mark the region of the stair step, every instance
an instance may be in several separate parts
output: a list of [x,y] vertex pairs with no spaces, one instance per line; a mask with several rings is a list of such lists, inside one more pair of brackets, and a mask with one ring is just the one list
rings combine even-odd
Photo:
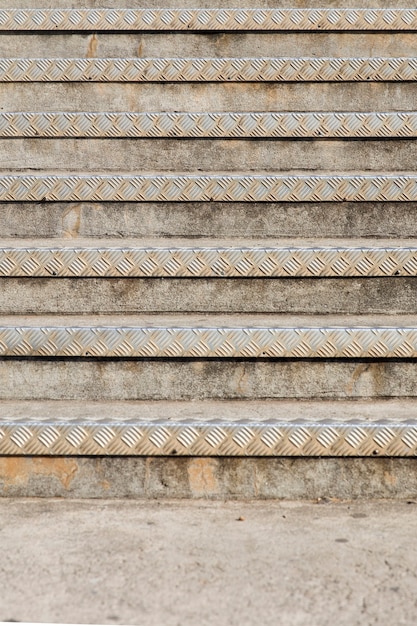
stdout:
[[[49,140],[41,139],[16,139],[0,138],[0,170],[7,173],[31,170],[32,163],[36,162],[38,171],[51,171],[68,174],[72,172],[95,173],[136,173],[157,172],[166,174],[180,172],[184,174],[188,172],[195,173],[197,163],[200,172],[208,173],[219,172],[232,175],[238,170],[256,175],[260,172],[273,175],[290,171],[304,172],[308,174],[324,171],[342,175],[350,171],[385,173],[413,172],[417,158],[417,142],[401,139],[386,141],[368,139],[363,141],[322,140],[296,141],[290,142],[286,139],[263,140],[243,139],[232,141],[228,139],[184,139],[180,141],[176,138],[156,139],[143,138],[139,141],[133,138],[116,140],[109,138],[83,140],[71,138]],[[311,167],[311,162],[315,162],[315,171]]]
[[341,201],[362,202],[417,201],[417,175],[403,173],[396,175],[363,175],[359,174],[343,175],[300,175],[289,173],[285,175],[162,175],[58,175],[45,173],[37,175],[0,175],[0,201],[69,201],[73,202],[88,201],[142,201],[198,202],[207,201],[230,202],[320,202]]
[[417,241],[400,242],[392,241],[383,245],[370,245],[367,241],[351,243],[345,240],[330,245],[326,241],[302,246],[293,241],[284,245],[254,245],[248,242],[239,245],[223,244],[219,241],[203,246],[194,242],[145,245],[141,246],[102,241],[85,241],[72,244],[67,240],[45,242],[40,240],[26,243],[13,240],[6,242],[0,240],[0,276],[5,277],[149,277],[175,277],[204,278],[235,277],[354,277],[417,276]]
[[121,317],[108,319],[104,316],[91,319],[86,316],[79,318],[0,317],[0,357],[39,357],[144,358],[367,358],[373,359],[396,358],[415,358],[417,354],[417,329],[414,316],[382,316],[371,326],[367,317],[339,319],[330,317],[297,319],[277,316],[248,317],[236,315],[227,318],[208,317],[195,319],[190,316],[179,318],[154,316],[150,318]]
[[101,110],[117,112],[124,111],[137,112],[139,102],[141,111],[179,111],[202,112],[235,111],[299,112],[312,111],[335,112],[410,111],[414,109],[417,96],[417,82],[346,82],[342,83],[306,82],[301,83],[279,82],[257,82],[245,83],[231,82],[227,84],[198,82],[190,83],[116,83],[97,83],[88,81],[83,83],[55,82],[46,83],[26,82],[2,83],[2,97],[1,106],[3,111],[15,112],[18,105],[20,111],[32,111],[35,103],[38,110],[46,112],[52,111],[96,112],[99,104]]
[[191,31],[195,30],[210,31],[360,31],[417,31],[417,10],[412,8],[389,8],[384,9],[372,8],[302,8],[186,8],[93,8],[70,9],[66,8],[4,9],[0,10],[0,31],[94,31]]
[[241,59],[257,57],[264,58],[288,58],[309,57],[330,58],[373,57],[396,58],[415,58],[417,53],[417,43],[411,34],[404,32],[391,36],[384,32],[369,32],[364,35],[352,33],[313,32],[261,33],[236,33],[185,32],[175,33],[169,32],[115,33],[67,33],[30,32],[31,35],[0,31],[0,58],[24,58],[28,56],[28,38],[30,38],[30,55],[31,59],[84,58],[117,59],[122,58],[171,59],[177,57],[197,59],[201,58],[232,58]]
[[374,402],[288,402],[283,401],[171,402],[138,403],[130,402],[3,402],[1,406],[0,429],[0,455],[148,455],[261,456],[415,456],[417,452],[417,415],[414,401],[395,400]]
[[0,113],[0,137],[35,138],[47,137],[56,138],[72,137],[77,138],[126,138],[135,137],[158,138],[323,138],[413,138],[417,136],[417,112],[409,111],[385,112],[381,111],[369,112],[307,112],[303,113],[253,112],[146,112],[142,113],[122,112],[57,112],[16,112]]
[[121,201],[117,199],[113,202],[36,202],[5,201],[0,206],[0,232],[2,238],[25,238],[29,247],[33,239],[66,238],[67,243],[76,243],[79,238],[100,238],[103,245],[119,237],[118,245],[123,246],[126,239],[146,240],[158,238],[166,240],[182,238],[193,238],[196,245],[203,239],[256,238],[258,242],[271,240],[331,237],[342,242],[346,238],[363,238],[363,245],[367,245],[367,240],[384,240],[388,237],[402,239],[417,238],[417,226],[414,204],[410,202],[340,202],[335,201],[277,202],[228,202],[226,211],[224,202],[149,202]]
[[370,81],[417,81],[417,60],[412,57],[388,57],[338,58],[316,57],[294,58],[290,57],[274,58],[120,58],[0,58],[0,82],[160,82],[292,82],[315,81],[321,82]]
[[127,401],[192,400],[243,400],[284,399],[324,401],[331,400],[373,400],[417,398],[417,370],[413,359],[188,359],[108,359],[86,358],[0,358],[0,402],[10,400]]
[[[417,9],[254,8],[96,8],[75,0],[72,8],[8,8],[5,0],[0,11],[0,81],[3,90],[0,120],[0,456],[90,456],[90,469],[106,455],[141,463],[139,456],[251,457],[256,472],[257,457],[413,457],[417,454],[415,278],[417,274],[417,235],[414,204],[417,200],[416,147],[417,46],[410,33],[417,32]],[[193,459],[181,459],[186,473],[192,470]],[[85,475],[89,490],[94,474]],[[156,461],[165,468],[173,459]]]

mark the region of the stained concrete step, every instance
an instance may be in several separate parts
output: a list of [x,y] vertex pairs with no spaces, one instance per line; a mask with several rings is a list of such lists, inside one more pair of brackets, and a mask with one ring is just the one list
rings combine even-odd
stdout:
[[414,314],[417,294],[417,285],[415,277],[337,278],[279,278],[262,280],[258,278],[164,278],[59,278],[1,278],[0,289],[0,315],[27,314],[115,314],[184,313],[209,314],[234,313],[321,315],[336,314],[357,315],[384,314],[388,311],[392,314]]
[[415,456],[417,452],[417,413],[414,401],[395,400],[372,402],[320,402],[258,401],[151,402],[1,402],[0,407],[0,455],[91,455],[130,456],[134,455],[159,456],[316,456]]
[[80,238],[100,239],[104,243],[118,238],[121,247],[126,239],[147,240],[160,237],[166,241],[187,238],[193,239],[196,246],[203,239],[257,238],[257,242],[286,239],[322,238],[325,223],[325,236],[343,241],[347,238],[364,238],[363,245],[369,240],[404,239],[417,238],[417,226],[414,203],[401,201],[349,202],[312,200],[304,202],[227,202],[212,202],[122,201],[117,198],[115,202],[97,202],[85,201],[77,202],[5,201],[0,204],[0,230],[3,238],[26,239],[29,247],[34,239],[45,238],[66,238],[70,245]]
[[415,360],[404,359],[220,359],[99,359],[94,357],[72,358],[14,358],[0,359],[0,400],[7,400],[132,401],[229,399],[246,401],[263,399],[330,400],[351,400],[370,399],[375,400],[417,398],[417,373]]
[[413,33],[407,32],[386,33],[381,31],[361,33],[349,32],[299,32],[289,31],[285,33],[235,32],[144,32],[88,33],[48,32],[13,33],[1,31],[0,58],[95,58],[99,59],[114,58],[217,58],[320,57],[343,58],[359,57],[363,58],[376,57],[395,58],[399,57],[412,58],[416,56],[417,46]]
[[237,314],[220,317],[164,316],[136,317],[77,316],[59,317],[20,316],[0,317],[0,357],[34,357],[53,358],[57,357],[126,358],[245,358],[322,358],[365,358],[374,359],[397,358],[415,358],[417,354],[417,329],[414,316],[381,316],[377,318],[339,316],[304,317],[286,316],[246,316]]
[[308,111],[303,113],[275,112],[145,112],[138,113],[105,111],[85,112],[57,111],[52,112],[30,111],[0,112],[0,137],[17,138],[199,138],[285,138],[293,139],[306,138],[415,138],[417,134],[417,111],[333,112]]
[[373,172],[387,172],[412,171],[417,158],[417,144],[414,140],[394,139],[389,141],[371,140],[349,142],[331,139],[313,139],[289,142],[285,139],[264,140],[242,139],[147,139],[87,139],[66,138],[53,140],[20,138],[12,139],[0,139],[0,168],[2,172],[33,170],[34,162],[37,170],[50,170],[61,173],[130,172],[195,172],[197,165],[201,172],[235,173],[240,170],[249,173],[276,173],[290,170],[309,173],[324,170],[343,174],[350,171]]
[[389,82],[366,82],[326,83],[322,82],[286,83],[261,82],[255,83],[197,83],[97,83],[92,82],[74,83],[53,82],[47,83],[2,83],[1,111],[15,112],[18,103],[20,111],[32,111],[35,103],[38,110],[49,112],[70,110],[74,112],[85,111],[96,112],[99,106],[102,111],[158,111],[162,110],[171,112],[182,111],[227,111],[248,112],[252,111],[285,112],[302,112],[309,111],[335,112],[410,111],[414,109],[417,93],[417,82]]
[[77,240],[75,247],[67,240],[31,241],[29,245],[21,240],[0,241],[0,313],[4,315],[23,314],[97,314],[175,313],[209,313],[350,314],[414,314],[416,297],[417,249],[415,241],[392,241],[365,247],[363,241],[325,242],[285,242],[269,242],[268,246],[253,245],[251,241],[228,242],[210,241],[198,246],[189,241],[160,241],[140,248],[135,241],[121,247],[120,241],[112,241],[110,245],[98,240]]
[[22,82],[2,83],[1,111],[16,111],[17,103],[21,111],[33,111],[35,101],[39,111],[97,111],[98,105],[102,111],[167,111],[171,112],[182,111],[236,111],[240,112],[261,111],[275,112],[336,111],[368,112],[377,111],[410,111],[414,109],[417,93],[417,82],[388,82],[382,83],[366,81],[362,82],[327,83],[323,82],[281,83],[266,82],[236,83],[99,83],[89,82],[77,83],[53,82],[47,83]]

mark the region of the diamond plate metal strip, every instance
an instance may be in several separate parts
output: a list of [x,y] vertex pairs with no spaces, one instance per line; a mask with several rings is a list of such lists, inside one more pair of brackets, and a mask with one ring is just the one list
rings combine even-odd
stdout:
[[0,60],[0,82],[175,82],[334,82],[357,81],[417,81],[417,58],[96,58],[92,59],[80,58],[6,58]]
[[0,201],[109,201],[113,202],[122,201],[151,202],[155,201],[190,202],[216,201],[225,202],[260,202],[367,201],[417,201],[417,175],[320,175],[316,176],[302,175],[208,175],[204,176],[182,175],[46,175],[12,175],[0,176]]
[[99,248],[87,247],[38,247],[0,247],[0,276],[5,277],[172,277],[202,278],[207,277],[354,277],[377,276],[417,276],[417,248],[336,247],[230,247],[226,248],[198,247],[181,247],[113,248],[104,246]]
[[72,31],[76,30],[89,31],[136,31],[150,31],[154,30],[171,31],[194,30],[213,31],[280,31],[284,30],[307,31],[315,31],[401,30],[413,31],[417,30],[417,9],[345,9],[341,8],[327,9],[268,9],[264,8],[244,9],[198,9],[176,8],[141,9],[47,9],[0,9],[0,30],[5,31]]
[[47,326],[20,327],[2,326],[0,330],[0,357],[41,357],[146,358],[379,358],[417,358],[417,327],[318,327],[314,328],[296,327],[285,328],[245,327],[152,327],[146,326],[124,327],[94,326],[73,327],[69,326]]
[[13,421],[4,416],[0,423],[0,455],[113,455],[240,456],[397,456],[415,456],[417,452],[417,422],[395,422],[369,423],[364,421],[344,423],[328,421],[316,423],[298,421],[293,423],[280,421],[259,422],[243,421],[231,423],[219,421],[203,424],[199,422],[162,422],[158,423],[141,420],[126,422],[95,422],[79,420],[74,423],[57,419],[48,423],[26,420]]
[[396,138],[417,136],[417,112],[316,112],[294,113],[262,112],[174,112],[168,113],[150,112],[142,113],[120,112],[12,112],[0,113],[0,137],[80,137],[84,138],[165,137],[182,138],[195,137],[234,138],[247,137],[272,138],[339,137],[346,138],[389,137]]

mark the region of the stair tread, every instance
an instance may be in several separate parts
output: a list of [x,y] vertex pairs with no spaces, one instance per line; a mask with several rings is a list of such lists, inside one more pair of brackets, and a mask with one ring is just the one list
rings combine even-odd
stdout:
[[0,454],[19,454],[166,455],[289,456],[377,456],[415,456],[417,445],[417,416],[414,400],[339,402],[264,401],[148,402],[93,402],[33,401],[1,402],[0,407]]
[[81,358],[204,358],[317,358],[321,359],[344,358],[417,358],[417,328],[415,316],[379,317],[376,325],[369,325],[368,317],[350,318],[334,318],[334,325],[327,317],[307,319],[299,325],[301,320],[276,316],[259,316],[257,320],[243,316],[192,318],[186,315],[181,318],[126,318],[112,317],[109,324],[104,318],[76,317],[71,323],[68,318],[27,317],[22,319],[0,318],[0,356],[6,357]]
[[268,328],[286,329],[309,328],[417,328],[417,321],[415,314],[351,315],[296,315],[274,314],[246,314],[238,313],[217,315],[188,313],[178,314],[149,314],[127,315],[120,314],[86,315],[20,315],[0,315],[0,327],[8,327],[12,328],[23,327],[70,327],[147,328],[229,328],[233,329]]
[[0,276],[95,277],[187,277],[191,278],[208,277],[295,277],[394,276],[415,276],[417,272],[417,239],[401,245],[394,240],[387,245],[370,245],[366,240],[355,244],[344,241],[332,245],[324,240],[302,246],[295,240],[286,246],[279,244],[262,245],[249,242],[225,242],[177,241],[110,241],[84,241],[71,244],[68,240],[19,242],[15,240],[0,241]]
[[234,173],[186,174],[161,173],[147,174],[56,174],[51,171],[38,174],[26,174],[8,173],[0,175],[0,201],[73,201],[78,201],[194,202],[214,201],[225,202],[317,202],[344,201],[359,202],[376,201],[381,202],[396,201],[417,201],[417,174],[408,172],[366,174],[362,173],[334,174],[320,172],[312,175],[293,172],[277,175],[255,173],[245,174]]
[[53,277],[191,277],[278,277],[413,276],[417,274],[417,240],[381,242],[372,245],[366,240],[330,242],[325,240],[301,243],[297,241],[256,243],[249,241],[219,241],[161,240],[140,242],[120,240],[78,240],[73,243],[63,239],[44,241],[0,241],[0,276]]
[[224,423],[266,422],[271,421],[284,424],[305,422],[310,423],[382,423],[386,421],[394,423],[407,421],[417,423],[417,409],[415,399],[368,400],[343,401],[327,400],[316,401],[286,400],[267,400],[213,400],[171,401],[167,400],[149,401],[103,401],[23,400],[13,401],[1,400],[0,405],[0,424],[10,421],[59,422],[69,421],[118,422],[130,421],[143,422],[190,422],[202,423],[220,420]]
[[61,30],[80,31],[130,31],[163,30],[174,31],[179,30],[230,31],[280,31],[284,30],[307,31],[335,31],[400,30],[412,31],[417,30],[417,10],[412,8],[369,9],[365,8],[264,8],[176,8],[141,9],[123,8],[107,9],[103,8],[55,9],[34,8],[28,9],[4,9],[0,11],[0,30],[33,31],[37,30],[57,32]]
[[235,112],[231,111],[217,112],[105,112],[73,112],[69,111],[39,112],[33,111],[0,113],[0,137],[43,137],[66,138],[80,137],[87,138],[113,137],[122,138],[134,137],[169,138],[252,138],[374,138],[414,138],[417,134],[417,111],[386,112],[382,111],[362,112],[317,112],[313,111],[299,112]]
[[392,250],[417,249],[417,238],[379,238],[365,237],[361,238],[293,237],[260,237],[256,235],[252,237],[227,238],[223,237],[214,238],[200,237],[191,238],[183,237],[108,237],[104,238],[75,236],[71,238],[66,237],[46,238],[5,238],[0,236],[0,250],[50,250],[59,250],[63,249],[74,250],[82,249],[103,250],[112,249],[116,250],[133,249],[143,250],[152,249],[161,249],[165,250],[180,249],[201,250],[208,249],[212,250],[223,249],[278,249],[283,250],[324,249],[335,250],[350,249],[383,250],[388,249]]
[[316,81],[320,82],[383,81],[415,81],[417,77],[417,63],[414,57],[240,57],[204,57],[138,58],[133,57],[63,58],[3,58],[0,62],[0,82],[147,82],[295,82]]

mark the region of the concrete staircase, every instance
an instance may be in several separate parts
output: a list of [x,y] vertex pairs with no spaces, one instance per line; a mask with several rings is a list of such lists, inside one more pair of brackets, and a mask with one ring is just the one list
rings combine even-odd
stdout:
[[[49,474],[60,477],[66,494],[79,493],[56,472],[80,471],[74,456],[83,457],[83,485],[98,481],[98,463],[107,455],[106,472],[131,471],[156,457],[162,475],[184,467],[184,455],[195,494],[209,495],[215,456],[217,494],[277,496],[287,491],[245,491],[246,474],[241,472],[232,487],[222,490],[220,474],[236,459],[248,458],[254,473],[263,455],[273,467],[279,457],[310,458],[303,472],[327,471],[313,457],[340,457],[337,468],[348,468],[349,457],[370,457],[362,465],[395,490],[396,479],[387,479],[382,457],[415,457],[417,450],[416,388],[417,159],[417,10],[413,8],[165,8],[103,8],[75,1],[72,8],[41,9],[22,4],[18,10],[7,0],[0,7],[0,413],[0,485],[2,494],[57,495],[54,485],[42,483]],[[151,495],[190,495],[179,483],[164,481]],[[90,485],[87,495],[101,495]]]

